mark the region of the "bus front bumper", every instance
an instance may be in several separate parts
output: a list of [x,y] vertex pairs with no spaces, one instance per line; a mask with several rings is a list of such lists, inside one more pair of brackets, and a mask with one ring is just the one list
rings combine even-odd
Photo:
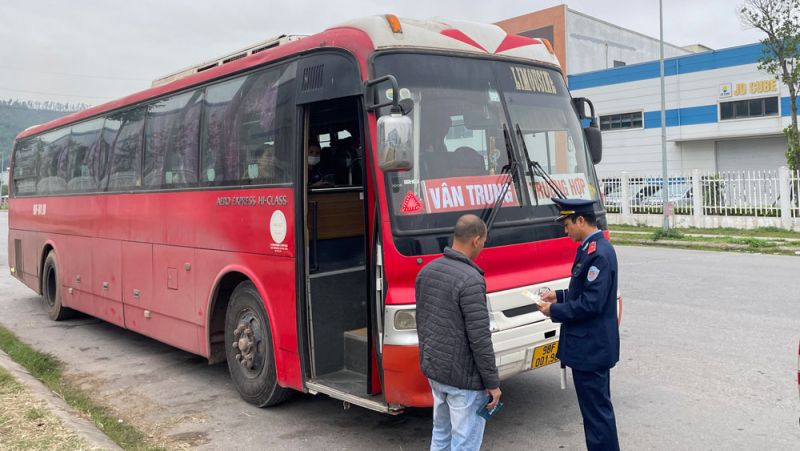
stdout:
[[[414,310],[413,304],[406,306],[386,306],[386,320],[382,356],[384,393],[386,402],[391,405],[400,405],[410,407],[432,407],[432,396],[427,379],[421,372],[419,361],[419,351],[416,329],[397,330],[389,319],[394,317],[397,310]],[[558,341],[559,325],[548,319],[492,333],[492,338],[499,378],[503,380],[532,369],[535,349],[539,347]]]

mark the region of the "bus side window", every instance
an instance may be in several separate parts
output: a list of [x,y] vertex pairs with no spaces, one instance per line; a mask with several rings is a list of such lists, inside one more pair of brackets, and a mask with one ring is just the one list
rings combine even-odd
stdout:
[[204,185],[234,185],[290,182],[292,174],[293,125],[295,109],[293,99],[296,62],[267,69],[211,86],[206,90],[201,159],[201,179]]
[[118,134],[121,124],[120,120],[109,117],[105,119],[98,147],[98,157],[93,162],[94,171],[97,175],[99,187],[99,191],[103,191],[107,188],[108,182],[108,176],[110,171],[111,157],[113,149],[113,145]]
[[206,88],[204,104],[204,120],[202,129],[201,150],[201,184],[214,186],[239,184],[239,167],[238,154],[229,136],[232,132],[230,125],[232,115],[235,114],[236,106],[241,97],[239,93],[247,77],[241,76]]
[[194,92],[188,102],[183,108],[171,128],[164,163],[164,185],[168,187],[179,186],[190,186],[197,183],[197,166],[199,151],[199,130],[204,92],[199,90]]
[[160,188],[165,185],[173,185],[173,173],[165,170],[165,162],[168,150],[174,137],[174,130],[179,127],[183,111],[195,94],[190,92],[163,99],[147,106],[147,111],[145,120],[144,161],[143,174],[144,186],[150,188]]
[[241,157],[246,165],[243,172],[245,183],[260,184],[289,183],[292,178],[294,137],[293,132],[294,112],[292,98],[294,91],[294,77],[296,70],[296,64],[292,63],[250,75],[245,87],[247,90],[237,113],[235,126],[239,133],[239,147],[242,153]]
[[91,167],[92,159],[96,158],[97,150],[99,146],[98,142],[103,124],[104,119],[100,118],[73,126],[71,131],[69,145],[69,159],[67,187],[67,192],[73,193],[97,191],[98,181],[96,175]]
[[36,194],[36,187],[38,168],[37,163],[40,143],[38,138],[29,138],[17,143],[14,152],[14,165],[13,176],[14,192],[15,196],[24,196]]
[[41,135],[42,147],[39,160],[39,175],[36,192],[39,195],[60,194],[66,192],[67,165],[69,137],[70,132],[70,128],[63,128]]
[[141,186],[141,166],[142,134],[145,112],[145,107],[138,107],[112,115],[111,119],[120,121],[120,128],[115,138],[111,155],[111,169],[109,175],[108,188],[109,192],[135,189]]

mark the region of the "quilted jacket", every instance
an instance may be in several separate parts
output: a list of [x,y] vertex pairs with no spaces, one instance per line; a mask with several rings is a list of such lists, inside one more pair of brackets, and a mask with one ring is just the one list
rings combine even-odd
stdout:
[[448,247],[444,251],[444,255],[425,266],[418,275],[415,283],[417,332],[419,340],[420,362],[423,375],[438,382],[463,389],[478,390],[499,387],[499,382],[491,336],[489,316],[486,301],[486,288],[482,270],[466,256]]

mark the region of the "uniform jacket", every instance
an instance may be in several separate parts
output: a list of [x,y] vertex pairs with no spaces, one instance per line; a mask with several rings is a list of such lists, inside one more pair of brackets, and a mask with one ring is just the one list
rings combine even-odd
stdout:
[[449,248],[445,248],[443,257],[431,262],[422,269],[417,277],[415,286],[416,302],[416,316],[421,368],[425,376],[440,383],[464,389],[479,390],[499,387],[499,382],[491,336],[489,316],[486,301],[486,288],[482,270],[466,256]]
[[561,323],[560,340],[557,356],[566,366],[581,371],[597,371],[612,368],[619,359],[619,333],[617,321],[617,285],[618,269],[616,255],[612,246],[601,233],[596,233],[578,248],[572,270],[570,284],[568,290],[557,290],[558,302],[550,306],[551,320]]

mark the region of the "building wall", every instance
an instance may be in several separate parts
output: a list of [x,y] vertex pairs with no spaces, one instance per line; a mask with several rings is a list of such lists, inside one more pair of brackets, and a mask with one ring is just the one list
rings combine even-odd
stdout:
[[[621,61],[628,65],[648,61],[659,58],[660,52],[660,41],[656,38],[650,37],[609,23],[575,11],[568,9],[566,17],[567,65],[569,74],[575,74],[598,70],[602,70],[614,67],[614,61]],[[665,42],[664,48],[665,58],[689,54],[692,52]]]
[[[763,158],[750,159],[749,168],[755,160],[771,166],[785,151],[785,138],[781,140],[783,128],[789,124],[788,87],[776,82],[774,91],[763,93],[751,92],[752,83],[773,80],[770,75],[757,69],[757,60],[761,53],[761,44],[755,44],[665,60],[665,81],[668,167],[672,170],[688,171],[694,169],[717,170],[718,142],[730,140],[749,140],[760,145],[752,148],[752,152],[762,153]],[[625,67],[569,76],[572,96],[592,99],[598,116],[639,111],[643,113],[643,128],[637,129],[603,131],[604,158],[597,168],[601,176],[615,175],[624,170],[634,172],[661,173],[660,87],[659,62],[655,61]],[[779,115],[771,117],[723,120],[719,116],[719,103],[722,102],[779,96]],[[744,84],[746,92],[736,93],[736,87]],[[723,86],[728,86],[729,94],[724,94]],[[733,147],[722,144],[723,151]]]

